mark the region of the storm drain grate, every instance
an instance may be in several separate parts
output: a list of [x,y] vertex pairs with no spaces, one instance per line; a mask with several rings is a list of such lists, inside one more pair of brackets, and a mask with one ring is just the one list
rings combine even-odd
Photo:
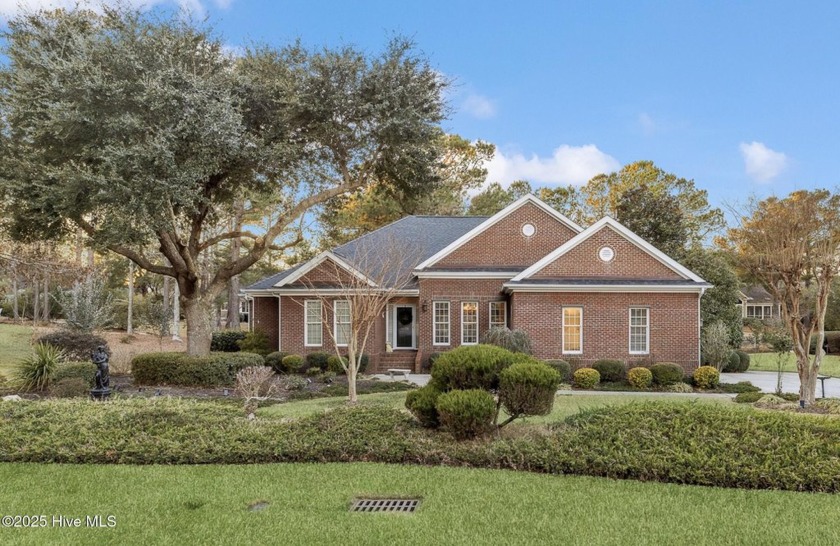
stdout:
[[420,503],[420,499],[355,499],[349,511],[354,512],[415,512]]

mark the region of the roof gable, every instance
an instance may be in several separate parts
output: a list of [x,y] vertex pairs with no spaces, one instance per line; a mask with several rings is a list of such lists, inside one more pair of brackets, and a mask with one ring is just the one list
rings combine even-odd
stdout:
[[[532,207],[538,211],[542,217],[548,218],[568,231],[568,235],[573,236],[581,232],[582,228],[548,205],[534,196],[529,194],[521,198],[473,228],[419,264],[416,269],[422,270],[443,262],[450,256],[459,265],[464,265],[464,260],[456,259],[457,252],[470,242],[478,240],[482,235],[486,234],[501,222],[525,207]],[[493,261],[498,265],[498,260]]]
[[[340,257],[331,251],[325,251],[295,270],[294,273],[283,278],[272,286],[278,288],[283,287],[304,279],[309,273],[315,273],[320,266],[325,263],[330,262],[338,266],[339,271],[345,271],[345,272],[370,286],[375,286],[375,283]],[[327,279],[331,281],[336,279]],[[332,277],[336,277],[333,273]]]
[[[512,279],[513,282],[539,278],[623,278],[646,279],[682,279],[705,284],[703,279],[668,256],[615,220],[606,216],[552,252]],[[614,250],[614,257],[607,261],[600,260],[598,250],[606,245]],[[646,273],[640,274],[640,269]]]

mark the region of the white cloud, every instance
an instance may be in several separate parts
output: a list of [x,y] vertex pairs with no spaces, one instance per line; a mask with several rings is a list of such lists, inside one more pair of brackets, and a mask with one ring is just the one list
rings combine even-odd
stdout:
[[562,145],[555,149],[550,157],[540,157],[535,154],[527,157],[520,153],[506,154],[498,149],[493,159],[486,164],[488,171],[487,182],[499,182],[505,187],[515,180],[527,180],[532,183],[553,185],[566,184],[583,184],[597,174],[612,172],[620,168],[620,164],[616,159],[600,150],[594,144],[579,146]]
[[[10,18],[22,11],[35,11],[43,9],[53,9],[60,8],[71,9],[80,4],[79,0],[0,0],[0,18]],[[150,8],[160,4],[175,4],[186,11],[198,15],[202,15],[206,12],[204,5],[207,1],[197,0],[126,0],[122,2],[118,0],[94,0],[86,3],[82,1],[81,6],[95,9],[104,5],[116,5],[122,3],[132,7]],[[226,10],[234,0],[214,0],[215,5]]]
[[462,106],[465,111],[474,117],[480,119],[488,119],[494,117],[496,113],[496,107],[495,102],[484,96],[477,94],[470,94],[464,101]]
[[788,163],[788,158],[784,153],[772,150],[764,144],[760,142],[754,141],[749,143],[740,143],[740,149],[745,165],[746,174],[758,182],[768,182],[779,175],[786,167]]
[[643,112],[638,115],[638,121],[643,133],[648,136],[654,134],[657,130],[657,124],[649,114]]

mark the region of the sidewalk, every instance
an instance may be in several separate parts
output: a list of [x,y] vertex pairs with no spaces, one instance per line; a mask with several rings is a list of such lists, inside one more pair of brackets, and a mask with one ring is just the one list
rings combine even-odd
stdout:
[[[776,389],[777,373],[768,371],[749,371],[742,373],[721,373],[721,382],[730,383],[735,383],[743,381],[748,381],[765,392],[770,393],[774,393]],[[800,384],[798,375],[795,373],[786,372],[782,374],[782,392],[798,393]],[[840,397],[840,378],[831,378],[825,380],[825,396],[831,398],[836,398]],[[816,397],[820,399],[823,395],[821,382],[817,380],[816,393]]]

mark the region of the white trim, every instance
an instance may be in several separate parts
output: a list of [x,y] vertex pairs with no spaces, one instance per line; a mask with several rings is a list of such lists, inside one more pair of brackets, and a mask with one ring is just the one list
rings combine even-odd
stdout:
[[[480,330],[479,326],[480,322],[479,317],[479,301],[461,301],[461,320],[460,324],[461,338],[461,345],[477,345],[479,341],[479,334]],[[475,312],[476,318],[475,322],[476,330],[476,337],[474,342],[464,342],[464,306],[468,304],[475,304]]]
[[333,261],[339,266],[353,275],[366,283],[370,286],[376,286],[376,284],[361,272],[331,251],[324,251],[314,258],[307,262],[293,273],[275,284],[274,287],[282,287],[299,279],[306,274],[328,259]]
[[[416,339],[418,316],[416,304],[401,304],[397,303],[392,305],[393,319],[392,317],[393,324],[392,333],[393,337],[392,341],[392,348],[394,351],[405,350],[415,350],[417,347],[417,339]],[[398,326],[397,321],[397,312],[399,308],[412,308],[412,343],[410,347],[397,347],[397,330]]]
[[[571,305],[561,307],[561,354],[566,355],[579,355],[583,354],[583,307],[578,305],[578,306]],[[577,351],[565,350],[565,309],[579,309],[579,344],[580,350]]]
[[[650,333],[651,327],[650,314],[650,307],[644,306],[631,306],[628,310],[628,351],[630,355],[650,355]],[[632,314],[634,310],[645,310],[645,351],[632,351]]]
[[[451,346],[451,302],[447,300],[432,300],[432,346]],[[447,322],[446,320],[447,334],[447,342],[445,343],[437,342],[435,329],[437,324],[436,319],[436,310],[435,305],[438,304],[446,304]]]
[[[338,288],[328,289],[294,288],[283,288],[281,289],[267,289],[263,291],[252,291],[248,293],[255,297],[278,296],[320,296],[329,295],[346,296],[349,294],[366,294],[380,292],[389,292],[387,288],[385,289],[362,290],[358,291]],[[397,297],[415,297],[419,296],[419,289],[402,290],[390,292],[390,296]]]
[[[343,300],[337,299],[333,301],[333,326],[334,338],[333,340],[336,347],[347,347],[349,343],[349,338],[352,333],[352,314],[350,310],[350,300]],[[350,313],[350,322],[348,323],[350,330],[348,333],[348,343],[338,343],[338,334],[337,309],[337,304],[341,302],[347,303],[348,307],[348,313]]]
[[[323,306],[321,300],[305,300],[304,305],[304,343],[305,347],[323,347]],[[308,308],[310,304],[318,304],[320,311],[320,318],[319,323],[321,330],[321,342],[317,344],[309,343],[308,327],[309,323]]]
[[588,284],[584,285],[578,284],[518,284],[507,283],[502,286],[510,292],[616,292],[639,293],[701,293],[712,285],[707,284],[699,285],[610,285]]
[[492,301],[488,302],[488,329],[491,329],[495,327],[492,320],[493,316],[493,305],[498,304],[502,304],[503,308],[503,321],[502,328],[508,328],[507,309],[507,302],[503,300],[501,301]]
[[613,229],[632,243],[685,279],[700,283],[706,283],[703,279],[654,247],[646,241],[609,216],[603,218],[559,247],[511,280],[519,281],[529,278],[574,248],[581,244],[605,227],[609,227]]
[[277,350],[282,352],[282,304],[281,306],[282,300],[281,296],[277,295],[278,307],[278,346]]
[[416,269],[420,270],[428,267],[436,263],[497,223],[507,216],[527,203],[534,204],[549,214],[554,218],[577,233],[583,232],[582,228],[572,221],[533,195],[528,194],[509,205],[474,228],[417,266]]
[[419,278],[463,279],[512,279],[518,272],[478,271],[414,271],[414,275]]

